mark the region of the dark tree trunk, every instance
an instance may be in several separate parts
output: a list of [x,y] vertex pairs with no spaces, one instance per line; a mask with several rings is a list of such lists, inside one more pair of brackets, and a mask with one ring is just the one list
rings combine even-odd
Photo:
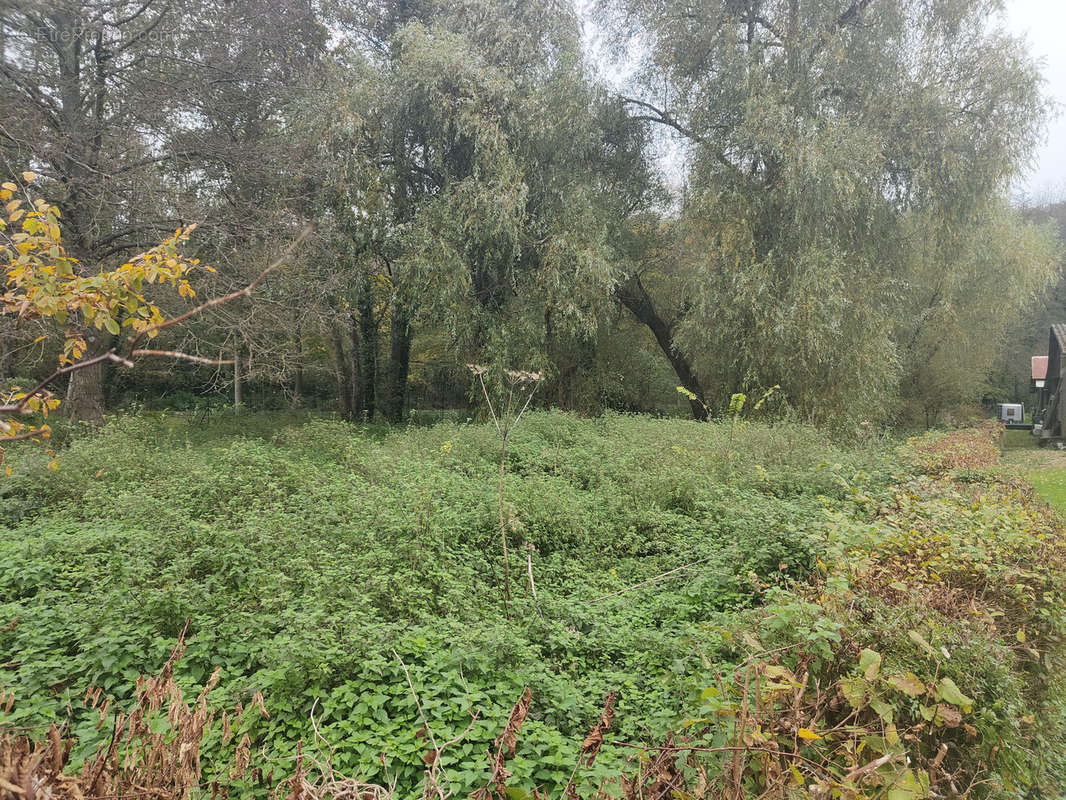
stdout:
[[357,312],[353,310],[349,315],[350,360],[350,388],[351,398],[350,403],[352,410],[353,418],[358,419],[362,418],[365,409],[363,405],[363,384],[365,376],[361,368],[361,347],[359,321]]
[[[70,373],[67,396],[62,408],[68,417],[95,425],[102,424],[106,405],[103,386],[103,364],[96,364]],[[106,343],[102,341],[99,333],[88,333],[85,338],[88,346],[83,359],[102,355],[106,350]]]
[[67,399],[64,405],[66,412],[70,418],[87,422],[96,425],[103,424],[104,398],[102,387],[102,364],[96,364],[71,373]]
[[351,395],[350,391],[351,381],[349,363],[344,350],[343,336],[335,326],[328,326],[328,340],[331,358],[333,360],[341,414],[344,419],[352,419]]
[[373,295],[369,286],[363,286],[360,291],[358,302],[360,345],[358,357],[362,382],[361,408],[368,421],[372,421],[376,411],[377,366],[378,352],[378,328],[374,313]]
[[395,298],[392,307],[390,329],[390,357],[387,380],[386,397],[386,418],[393,423],[403,422],[407,396],[407,381],[409,372],[411,341],[409,311]]
[[297,403],[302,405],[304,396],[303,363],[302,330],[301,326],[297,324],[295,332],[295,360],[294,391]]
[[637,276],[618,287],[615,292],[617,299],[632,312],[636,319],[650,329],[675,372],[682,386],[694,395],[694,399],[690,397],[690,404],[694,419],[701,421],[707,421],[708,411],[703,390],[693,368],[686,357],[676,350],[673,344],[673,339],[675,323],[664,320],[656,310],[650,297]]

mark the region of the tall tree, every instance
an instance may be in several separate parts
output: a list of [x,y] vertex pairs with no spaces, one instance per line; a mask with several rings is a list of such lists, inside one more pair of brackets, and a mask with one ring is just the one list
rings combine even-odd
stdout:
[[[660,0],[621,0],[604,4],[620,19],[619,31],[638,30],[647,43],[642,81],[626,99],[636,119],[680,137],[689,152],[678,257],[687,264],[695,291],[660,342],[682,370],[692,370],[714,400],[734,390],[781,384],[789,401],[812,418],[888,413],[901,382],[924,357],[908,349],[896,321],[918,313],[935,291],[930,275],[948,270],[959,281],[970,268],[956,257],[958,238],[975,237],[1031,149],[1046,110],[1036,67],[1021,45],[995,26],[996,1],[968,0],[880,2],[876,0],[699,0],[694,4]],[[1030,271],[1013,283],[1032,287],[1041,282],[1042,260],[1001,259],[982,263],[993,275]]]
[[345,222],[365,254],[371,273],[391,288],[385,315],[389,341],[383,396],[387,417],[402,417],[412,336],[420,325],[444,326],[458,352],[490,351],[504,360],[544,361],[565,337],[590,338],[606,308],[614,275],[610,230],[632,205],[632,197],[610,192],[642,158],[639,126],[630,121],[621,105],[593,87],[584,74],[576,20],[571,10],[549,2],[526,3],[474,0],[466,3],[372,5],[351,24],[357,33],[350,48],[338,56],[347,85],[344,110],[330,126],[349,146],[344,175],[336,181],[341,197],[329,214]]
[[[67,249],[90,271],[141,248],[202,212],[204,192],[214,194],[238,186],[223,169],[240,161],[242,190],[258,184],[251,175],[253,165],[262,176],[272,169],[271,159],[253,160],[246,143],[257,136],[257,127],[275,124],[264,88],[284,85],[284,76],[296,68],[302,53],[322,39],[317,30],[303,22],[309,16],[306,4],[266,0],[237,4],[207,0],[179,4],[166,0],[29,0],[0,7],[0,119],[0,160],[11,171],[33,166],[47,183],[67,221]],[[71,375],[68,408],[78,417],[99,420],[104,404],[101,370],[93,367]],[[243,191],[229,195],[243,212],[270,199]],[[91,352],[103,350],[111,343],[89,331]]]

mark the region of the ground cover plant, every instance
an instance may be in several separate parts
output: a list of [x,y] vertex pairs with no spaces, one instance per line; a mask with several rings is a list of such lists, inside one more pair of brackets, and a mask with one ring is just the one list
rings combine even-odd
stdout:
[[1003,461],[1018,469],[1033,486],[1041,498],[1060,514],[1066,514],[1066,452],[1053,445],[1042,446],[1038,439],[1026,431],[1006,431],[1003,440]]
[[[112,714],[142,702],[137,676],[156,673],[185,631],[166,697],[198,696],[207,684],[216,725],[203,731],[194,780],[185,775],[184,791],[215,784],[233,795],[345,796],[356,784],[399,797],[452,795],[657,796],[673,789],[695,797],[922,797],[933,793],[1004,797],[1048,796],[1063,785],[1061,709],[1062,551],[1059,526],[1016,474],[999,464],[995,428],[891,444],[836,445],[815,429],[793,424],[696,423],[614,415],[586,421],[561,413],[529,412],[508,440],[504,513],[513,564],[511,616],[504,605],[498,500],[500,438],[490,425],[450,423],[395,431],[303,415],[143,415],[117,420],[95,436],[73,434],[54,471],[39,452],[23,451],[0,503],[6,530],[0,542],[0,722],[12,742],[45,741],[55,723],[66,775],[101,762],[97,749],[116,731]],[[311,781],[292,760],[302,748],[349,782]],[[148,730],[173,742],[178,712]]]

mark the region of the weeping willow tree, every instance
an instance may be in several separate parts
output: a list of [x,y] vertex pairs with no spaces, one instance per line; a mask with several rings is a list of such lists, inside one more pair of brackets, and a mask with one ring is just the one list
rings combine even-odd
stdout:
[[[327,177],[325,213],[333,229],[350,238],[348,266],[387,288],[378,314],[390,340],[384,404],[390,419],[401,417],[413,338],[424,333],[446,345],[458,362],[485,359],[549,371],[557,380],[587,351],[594,352],[606,318],[615,311],[609,292],[617,274],[614,234],[652,186],[643,165],[643,126],[632,120],[621,102],[592,84],[586,76],[577,18],[567,3],[467,0],[459,3],[378,3],[362,7],[337,26],[351,34],[349,44],[333,54],[333,99],[325,113],[308,114],[314,139],[325,144],[323,162],[337,166]],[[366,315],[350,300],[355,316]]]
[[[906,285],[912,292],[906,299],[912,314],[899,322],[896,333],[906,368],[901,387],[902,410],[908,418],[932,420],[955,400],[975,400],[990,389],[986,380],[1006,346],[1005,337],[1017,328],[1018,317],[1028,318],[1032,306],[1061,273],[1062,250],[1053,231],[1022,220],[1019,213],[999,203],[977,212],[974,223],[951,237],[950,246],[931,253],[927,243],[937,241],[934,232],[916,231],[913,237],[918,251],[909,258],[913,271]],[[1030,353],[1025,353],[1021,360],[1028,367]],[[1038,331],[1046,337],[1046,327]]]
[[704,400],[713,407],[735,391],[778,385],[792,406],[814,421],[878,418],[900,410],[902,398],[937,405],[972,396],[981,384],[1011,315],[1047,284],[1057,255],[1052,239],[1014,215],[1001,199],[1038,138],[1047,108],[1036,67],[1022,45],[997,26],[999,3],[988,0],[695,0],[620,0],[608,2],[619,37],[641,36],[646,57],[627,100],[635,119],[678,136],[687,152],[684,202],[664,232],[670,244],[634,267],[650,302],[671,318],[668,354],[693,375]]

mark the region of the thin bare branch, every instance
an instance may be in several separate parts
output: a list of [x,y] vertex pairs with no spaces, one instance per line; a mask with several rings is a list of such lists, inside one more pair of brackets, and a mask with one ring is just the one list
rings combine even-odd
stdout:
[[57,370],[41,382],[16,403],[0,405],[0,413],[6,413],[11,414],[22,413],[31,399],[45,391],[46,387],[61,376],[107,361],[112,361],[130,369],[135,365],[129,360],[115,354],[114,350],[109,350],[104,354],[72,364]]
[[185,321],[197,315],[210,308],[230,302],[241,297],[250,297],[261,282],[270,274],[285,264],[300,243],[309,236],[313,229],[312,225],[308,224],[286,249],[284,253],[267,267],[247,286],[223,296],[212,299],[176,317],[145,329],[131,340],[131,347],[135,346],[141,338]]
[[586,601],[586,604],[592,604],[627,593],[648,585],[665,579],[668,577],[680,572],[686,571],[709,560],[709,558],[705,558],[660,574],[641,582],[612,593]]
[[148,356],[155,356],[188,361],[213,366],[219,366],[232,365],[235,363],[233,359],[212,359],[176,351],[162,350],[138,349],[131,352],[131,357]]

